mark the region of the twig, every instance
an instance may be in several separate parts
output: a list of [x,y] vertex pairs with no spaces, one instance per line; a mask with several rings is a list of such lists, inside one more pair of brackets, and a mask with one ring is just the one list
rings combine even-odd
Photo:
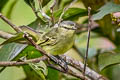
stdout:
[[0,13],[0,18],[10,25],[16,32],[21,32],[21,29],[12,23],[4,16]]
[[46,56],[42,56],[42,57],[28,60],[23,61],[25,62],[12,61],[4,61],[0,62],[0,67],[4,67],[3,66],[5,67],[10,66],[19,66],[24,65],[30,63],[38,63],[38,62],[46,60],[48,58]]
[[54,8],[56,4],[56,0],[54,0],[54,1],[50,8],[51,16],[51,20],[54,26],[54,22],[55,23],[53,14]]
[[89,15],[88,24],[88,34],[87,47],[85,55],[84,64],[84,69],[83,73],[85,77],[86,66],[87,64],[88,52],[89,46],[90,36],[91,26],[92,24],[91,15],[90,11],[91,13],[91,9],[92,8],[88,7],[88,17]]

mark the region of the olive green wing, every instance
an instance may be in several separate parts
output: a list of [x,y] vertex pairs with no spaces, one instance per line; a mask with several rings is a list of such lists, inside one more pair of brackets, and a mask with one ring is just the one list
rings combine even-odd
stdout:
[[45,33],[42,37],[42,39],[46,40],[46,42],[39,44],[42,46],[50,45],[54,45],[58,42],[58,38],[59,34],[56,29],[51,29],[49,32]]

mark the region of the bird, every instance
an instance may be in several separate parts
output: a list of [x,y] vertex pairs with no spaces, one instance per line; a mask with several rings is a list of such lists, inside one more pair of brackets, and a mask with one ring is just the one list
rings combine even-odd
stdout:
[[10,38],[1,44],[5,44],[13,42],[19,43],[26,44],[30,45],[30,43],[23,37],[24,33],[28,33],[36,43],[38,45],[44,50],[48,53],[52,54],[53,55],[57,55],[64,54],[66,52],[73,46],[75,38],[75,32],[77,28],[76,27],[76,23],[75,23],[71,21],[62,21],[62,22],[58,24],[59,23],[57,23],[51,27],[46,27],[48,28],[42,27],[38,29],[40,30],[35,30],[28,26],[22,26],[18,27],[22,30],[22,33],[19,33],[14,36]]

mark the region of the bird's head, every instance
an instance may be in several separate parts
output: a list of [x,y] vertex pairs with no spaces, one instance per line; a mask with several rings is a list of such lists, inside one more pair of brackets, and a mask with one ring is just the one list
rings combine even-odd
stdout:
[[74,30],[74,32],[77,28],[76,27],[76,23],[75,23],[71,21],[64,21],[60,23],[59,27],[69,30]]
[[77,28],[76,27],[76,23],[75,23],[71,21],[63,21],[59,24],[55,24],[54,28],[56,28],[57,32],[62,33],[60,34],[68,36],[69,35],[73,35],[75,32]]

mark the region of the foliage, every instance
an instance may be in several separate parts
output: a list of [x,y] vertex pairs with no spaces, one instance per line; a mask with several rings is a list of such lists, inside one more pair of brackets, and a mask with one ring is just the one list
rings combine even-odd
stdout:
[[[91,34],[90,46],[88,58],[89,58],[88,62],[88,66],[95,70],[97,72],[99,72],[111,80],[119,80],[120,76],[115,74],[120,74],[119,70],[120,66],[119,64],[120,62],[120,53],[119,44],[115,44],[120,41],[119,38],[116,40],[110,38],[111,34],[103,34],[106,32],[110,32],[111,30],[112,29],[105,30],[106,28],[105,26],[101,26],[106,24],[104,20],[106,16],[110,22],[107,23],[112,26],[113,31],[112,35],[116,36],[118,34],[119,36],[119,32],[116,35],[116,27],[114,27],[119,25],[114,25],[112,24],[112,20],[110,16],[107,15],[112,14],[115,12],[119,12],[120,10],[120,4],[116,4],[116,3],[112,1],[102,0],[102,2],[107,1],[106,4],[102,5],[100,9],[92,12],[94,12],[92,17],[93,19],[98,21],[99,27],[96,27],[92,29]],[[44,26],[42,27],[48,26],[49,21],[46,17],[47,14],[50,18],[52,15],[50,12],[50,8],[54,1],[55,0],[41,0],[41,4],[40,5],[34,0],[0,0],[0,12],[1,12],[9,18],[15,24],[19,26],[22,25],[27,25],[33,29],[37,30],[40,26],[39,25]],[[30,65],[26,65],[19,68],[19,67],[6,68],[5,70],[0,73],[0,80],[51,80],[80,80],[78,79],[64,74],[51,68],[46,66],[46,62],[41,61],[41,62],[35,64],[31,63],[27,63]],[[29,59],[37,58],[43,55],[32,46],[29,46],[24,44],[14,43],[22,39],[23,33],[19,33],[15,36],[11,38],[6,41],[2,39],[0,39],[0,44],[3,44],[2,45],[0,49],[0,61],[5,61],[18,60],[22,58]],[[64,20],[68,20],[76,22],[80,27],[81,23],[82,25],[86,25],[87,24],[85,16],[87,16],[87,9],[84,8],[88,6],[86,4],[86,3],[90,4],[93,8],[94,5],[97,7],[97,4],[92,4],[92,5],[88,2],[78,0],[78,1],[71,6],[64,14],[62,18]],[[86,49],[87,36],[87,32],[86,30],[85,31],[81,31],[81,32],[76,34],[75,45],[74,43],[73,52],[68,56],[72,56],[75,58],[79,58],[77,59],[83,61],[84,56]],[[65,7],[66,7],[73,1],[71,0],[57,0],[57,4],[54,8],[54,12],[53,14],[55,21],[55,22],[60,21],[58,20]],[[6,23],[1,20],[0,21],[0,30],[6,31],[11,33],[15,33]],[[37,19],[33,11],[41,9],[40,7],[42,7],[42,11],[45,12],[45,16],[41,17],[42,13],[38,13],[39,17]],[[79,29],[83,30],[87,27],[83,26]],[[13,70],[14,72],[14,76],[10,74]],[[80,4],[85,4],[85,7],[84,7]],[[20,77],[19,74],[23,74]],[[6,78],[7,74],[9,76]],[[1,70],[3,68],[1,67],[0,67]],[[43,28],[41,31],[44,30]],[[97,0],[92,0],[95,1]]]

